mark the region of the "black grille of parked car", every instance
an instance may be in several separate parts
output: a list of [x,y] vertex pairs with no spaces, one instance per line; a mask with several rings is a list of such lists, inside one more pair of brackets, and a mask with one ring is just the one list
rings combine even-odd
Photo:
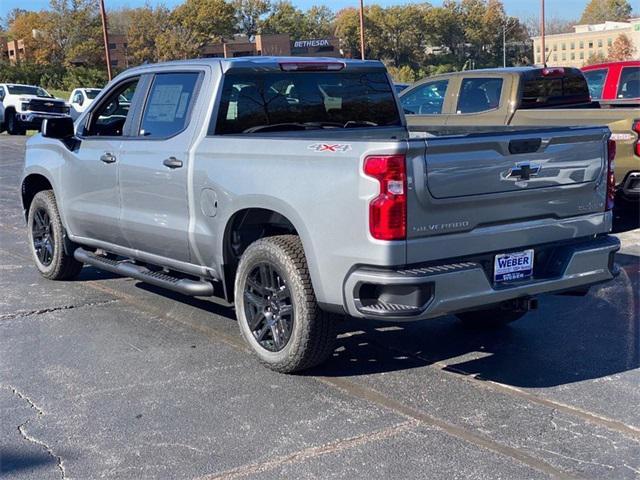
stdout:
[[29,103],[29,110],[36,112],[59,113],[68,113],[68,109],[63,102],[59,102],[51,100],[41,100],[31,100]]

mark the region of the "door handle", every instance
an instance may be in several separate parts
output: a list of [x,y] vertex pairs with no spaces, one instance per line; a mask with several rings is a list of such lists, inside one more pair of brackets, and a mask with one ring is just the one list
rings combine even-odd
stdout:
[[174,157],[169,157],[163,161],[163,164],[168,167],[172,169],[179,168],[183,166],[183,161],[179,160]]
[[107,152],[102,155],[101,154],[100,160],[105,163],[112,163],[116,162],[117,158],[112,154],[108,152]]

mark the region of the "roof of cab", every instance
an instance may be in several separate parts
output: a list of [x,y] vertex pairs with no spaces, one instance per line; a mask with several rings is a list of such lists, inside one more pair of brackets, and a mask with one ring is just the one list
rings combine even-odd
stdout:
[[383,63],[377,60],[359,60],[328,57],[298,57],[276,56],[245,56],[247,57],[223,58],[199,58],[187,60],[181,60],[150,64],[141,65],[126,71],[128,72],[153,69],[153,70],[160,69],[166,66],[173,68],[183,66],[220,65],[224,72],[233,69],[251,69],[263,71],[276,70],[280,71],[280,63],[343,63],[348,70],[379,70],[385,68]]

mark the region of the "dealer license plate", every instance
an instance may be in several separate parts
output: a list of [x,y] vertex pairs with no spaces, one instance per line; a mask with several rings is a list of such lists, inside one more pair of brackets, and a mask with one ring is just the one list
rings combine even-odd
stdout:
[[525,251],[505,254],[499,254],[495,256],[494,267],[494,282],[497,283],[525,279],[531,277],[533,272],[534,249],[530,249]]

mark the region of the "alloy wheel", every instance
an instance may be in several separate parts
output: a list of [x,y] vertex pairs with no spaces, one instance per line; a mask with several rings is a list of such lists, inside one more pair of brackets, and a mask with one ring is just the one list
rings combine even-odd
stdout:
[[252,269],[247,278],[243,294],[245,313],[249,327],[256,341],[265,349],[272,352],[281,351],[287,344],[290,339],[293,330],[294,314],[291,294],[285,280],[271,263],[261,263]]
[[50,216],[46,210],[42,208],[39,208],[34,211],[32,227],[32,236],[33,248],[40,263],[45,267],[50,265],[53,260],[54,250],[54,246],[53,229],[52,229]]

